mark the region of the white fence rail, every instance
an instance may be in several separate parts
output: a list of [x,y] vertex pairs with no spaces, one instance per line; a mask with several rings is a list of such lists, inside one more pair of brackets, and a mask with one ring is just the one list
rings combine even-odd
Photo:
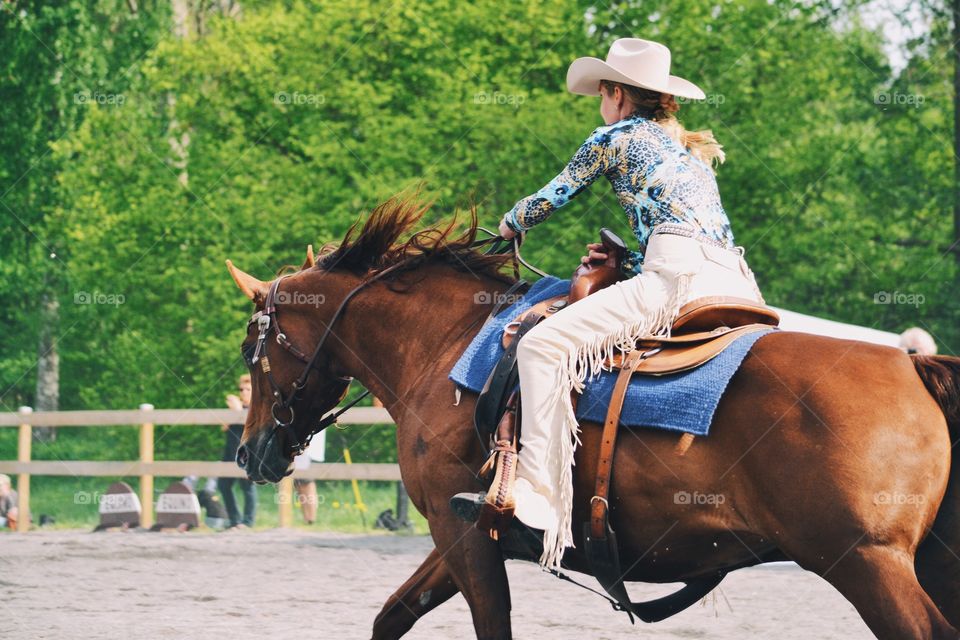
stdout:
[[[200,426],[244,423],[246,412],[227,409],[153,409],[151,405],[143,405],[137,410],[111,410],[34,412],[28,407],[23,407],[17,412],[0,413],[0,427],[15,427],[19,430],[17,460],[0,460],[0,473],[17,475],[19,503],[18,531],[28,531],[30,523],[30,479],[32,475],[48,476],[139,477],[143,527],[153,525],[153,481],[155,476],[172,476],[245,477],[244,472],[232,462],[154,460],[154,425],[183,425]],[[73,461],[32,459],[32,430],[33,426],[56,427],[96,427],[127,425],[139,428],[139,459],[129,461]],[[279,518],[281,528],[292,524],[292,503],[293,479],[322,480],[377,480],[400,481],[399,465],[384,463],[314,463],[307,469],[297,471],[280,482]],[[391,424],[392,420],[385,409],[370,407],[348,409],[338,421],[342,424]]]

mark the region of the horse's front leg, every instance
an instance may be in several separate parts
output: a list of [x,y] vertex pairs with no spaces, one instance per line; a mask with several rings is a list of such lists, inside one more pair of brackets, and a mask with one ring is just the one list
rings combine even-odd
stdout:
[[450,514],[432,516],[429,521],[431,533],[439,552],[453,579],[469,605],[477,638],[483,640],[501,640],[511,638],[510,612],[511,608],[509,586],[503,558],[498,544],[470,524],[464,522],[452,514],[446,503],[442,505]]
[[[472,525],[459,519],[450,506],[449,499],[457,493],[484,489],[474,472],[483,464],[484,454],[472,429],[462,426],[471,424],[473,411],[472,402],[452,408],[441,414],[429,414],[430,408],[450,403],[448,395],[424,398],[421,405],[412,404],[408,413],[414,416],[414,411],[434,417],[433,423],[444,427],[428,427],[411,419],[405,423],[398,422],[398,459],[411,501],[428,520],[431,535],[444,566],[470,608],[476,636],[481,639],[499,640],[511,638],[509,585],[500,546]],[[443,381],[449,368],[443,365]]]
[[418,619],[456,594],[459,590],[438,551],[434,548],[414,573],[386,602],[374,622],[372,640],[390,640],[401,637],[415,624]]

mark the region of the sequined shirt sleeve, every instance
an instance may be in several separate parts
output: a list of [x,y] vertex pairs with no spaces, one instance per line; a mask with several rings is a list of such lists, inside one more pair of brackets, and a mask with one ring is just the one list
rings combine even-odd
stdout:
[[563,171],[537,192],[518,201],[506,216],[507,224],[516,232],[525,231],[544,221],[557,209],[566,204],[601,176],[618,164],[616,148],[610,145],[609,127],[600,127],[593,132],[574,155]]
[[659,224],[670,223],[684,226],[696,234],[733,249],[735,243],[729,220],[721,202],[715,176],[711,167],[673,139],[661,125],[637,113],[613,124],[596,128],[562,172],[537,192],[517,202],[505,217],[506,223],[516,232],[524,231],[544,221],[558,208],[564,205],[602,175],[609,180],[627,217],[627,221],[637,241],[636,249],[629,252],[623,267],[629,273],[640,273],[650,235]]

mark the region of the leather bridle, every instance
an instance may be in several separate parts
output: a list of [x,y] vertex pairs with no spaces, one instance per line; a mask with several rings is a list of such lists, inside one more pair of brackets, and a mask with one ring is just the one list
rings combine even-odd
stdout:
[[[303,453],[314,435],[336,422],[337,418],[369,394],[368,389],[337,410],[326,415],[301,439],[293,425],[295,418],[294,405],[298,400],[310,374],[315,369],[321,373],[325,373],[316,365],[321,351],[335,324],[352,298],[370,284],[406,266],[405,262],[400,261],[378,272],[370,278],[363,280],[347,293],[333,314],[311,355],[307,355],[290,341],[280,327],[277,312],[277,296],[281,282],[292,274],[281,276],[273,281],[266,296],[263,309],[253,314],[247,324],[248,331],[251,324],[257,324],[258,334],[250,364],[260,362],[262,371],[268,379],[274,401],[271,407],[271,416],[274,422],[273,433],[282,430],[286,432],[288,449],[286,453],[292,458]],[[276,342],[294,357],[306,365],[292,385],[289,394],[284,394],[280,385],[272,375],[271,366],[266,351],[270,333],[276,334]],[[491,254],[512,251],[515,274],[519,277],[519,264],[542,275],[546,274],[527,263],[519,254],[520,238],[507,241],[490,231],[481,227],[490,237],[473,242],[472,248],[491,245],[485,253]],[[345,396],[352,381],[352,377],[338,377],[341,384],[336,394],[338,398],[331,409],[337,406]]]
[[[310,356],[295,346],[287,337],[279,325],[277,310],[277,296],[281,282],[292,274],[278,277],[270,286],[262,309],[253,314],[247,324],[248,330],[251,324],[257,324],[258,334],[250,364],[260,363],[262,372],[266,375],[274,400],[271,409],[271,416],[274,422],[274,432],[284,430],[287,437],[287,454],[292,458],[304,452],[313,436],[332,424],[348,409],[354,406],[371,392],[366,391],[350,401],[347,405],[325,416],[301,439],[293,425],[295,418],[294,406],[306,384],[311,371],[324,372],[316,365],[321,351],[335,324],[352,298],[368,285],[400,267],[400,262],[377,273],[371,278],[364,280],[348,292],[337,308]],[[277,343],[297,359],[306,364],[296,380],[292,383],[290,392],[286,395],[274,377],[266,350],[269,335],[275,333]],[[334,407],[346,396],[352,377],[339,377],[341,384]]]

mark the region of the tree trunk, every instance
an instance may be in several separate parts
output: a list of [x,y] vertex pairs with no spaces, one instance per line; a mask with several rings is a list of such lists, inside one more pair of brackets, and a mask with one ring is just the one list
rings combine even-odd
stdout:
[[[39,411],[54,411],[58,410],[59,392],[59,358],[57,340],[57,331],[59,323],[59,300],[53,291],[48,290],[40,298],[40,332],[38,344],[37,381],[36,391],[35,409]],[[35,439],[48,442],[56,439],[55,427],[35,427],[33,431]]]
[[[190,138],[189,132],[183,130],[176,116],[176,93],[171,91],[166,94],[167,108],[171,118],[168,125],[167,134],[172,156],[171,164],[179,170],[178,179],[179,184],[185,189],[189,189],[189,173],[188,169]],[[173,23],[172,34],[179,40],[189,40],[190,33],[189,22],[190,24],[191,3],[186,0],[172,0],[172,7]]]
[[178,39],[186,39],[187,33],[190,7],[187,0],[172,0],[171,4],[173,24],[173,35]]

